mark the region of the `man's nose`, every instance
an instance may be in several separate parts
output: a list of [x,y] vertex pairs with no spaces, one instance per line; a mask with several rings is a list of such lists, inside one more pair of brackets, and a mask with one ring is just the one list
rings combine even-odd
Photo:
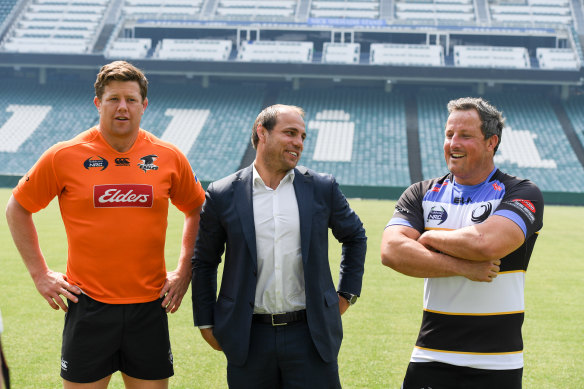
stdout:
[[299,135],[294,138],[294,145],[300,149],[301,151],[303,148],[304,139]]

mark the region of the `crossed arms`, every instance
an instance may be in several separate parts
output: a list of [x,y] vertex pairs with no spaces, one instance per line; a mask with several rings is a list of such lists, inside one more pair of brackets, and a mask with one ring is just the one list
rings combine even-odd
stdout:
[[424,278],[458,276],[463,276],[474,281],[490,282],[497,276],[500,269],[501,259],[521,246],[525,239],[523,232],[516,223],[505,217],[495,215],[490,217],[483,223],[452,230],[433,230],[427,231],[422,234],[414,228],[398,225],[388,226],[383,233],[381,247],[381,258],[384,265],[408,276]]

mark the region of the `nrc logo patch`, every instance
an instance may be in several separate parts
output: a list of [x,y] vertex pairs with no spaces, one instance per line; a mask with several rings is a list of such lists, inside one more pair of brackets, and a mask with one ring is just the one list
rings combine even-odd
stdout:
[[445,209],[441,206],[435,206],[433,207],[432,207],[427,217],[427,222],[434,221],[439,221],[438,225],[439,225],[445,222],[448,217],[448,214]]
[[113,184],[111,185],[95,185],[94,188],[93,199],[95,208],[107,208],[130,207],[138,207],[151,208],[153,203],[153,188],[151,185],[137,184]]

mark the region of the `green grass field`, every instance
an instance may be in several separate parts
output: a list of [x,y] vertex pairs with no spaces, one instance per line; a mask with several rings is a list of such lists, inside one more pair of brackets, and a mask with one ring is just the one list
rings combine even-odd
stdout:
[[[525,358],[524,389],[584,388],[584,347],[584,311],[582,307],[584,284],[584,238],[581,224],[584,219],[584,208],[548,206],[545,211],[544,226],[534,250],[526,281],[526,317],[524,327]],[[358,303],[343,316],[345,335],[339,358],[341,380],[344,388],[399,388],[416,338],[421,318],[423,280],[403,276],[381,265],[379,251],[382,230],[393,212],[393,202],[354,199],[349,202],[364,221],[369,241],[362,295]],[[2,341],[11,370],[14,388],[60,388],[60,353],[61,335],[64,313],[52,310],[37,292],[11,240],[4,215],[0,223],[0,302],[5,328]],[[189,290],[180,310],[169,318],[176,373],[170,382],[170,388],[226,388],[225,370],[226,361],[223,355],[207,346],[193,325]],[[48,208],[34,215],[43,250],[51,269],[64,272],[67,250],[64,231],[56,200]],[[182,226],[181,214],[173,210],[170,216],[166,254],[169,269],[174,267],[178,253]],[[340,246],[331,240],[331,267],[337,276]],[[11,192],[7,189],[0,189],[0,206],[4,209]],[[115,374],[109,388],[123,388],[120,374]]]

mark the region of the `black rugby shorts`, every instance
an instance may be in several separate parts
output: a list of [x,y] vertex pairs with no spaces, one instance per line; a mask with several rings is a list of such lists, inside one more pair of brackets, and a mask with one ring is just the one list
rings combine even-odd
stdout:
[[410,362],[403,382],[402,389],[514,389],[521,389],[522,385],[522,377],[523,369],[503,370],[489,370],[458,366],[443,363],[435,362],[416,363]]
[[134,378],[146,380],[156,380],[168,378],[173,375],[173,359],[170,345],[167,315],[161,304],[161,299],[146,303],[132,304],[108,304],[99,302],[81,293],[78,304],[68,300],[68,311],[65,317],[61,355],[61,378],[76,383],[89,383],[105,378],[118,370]]

